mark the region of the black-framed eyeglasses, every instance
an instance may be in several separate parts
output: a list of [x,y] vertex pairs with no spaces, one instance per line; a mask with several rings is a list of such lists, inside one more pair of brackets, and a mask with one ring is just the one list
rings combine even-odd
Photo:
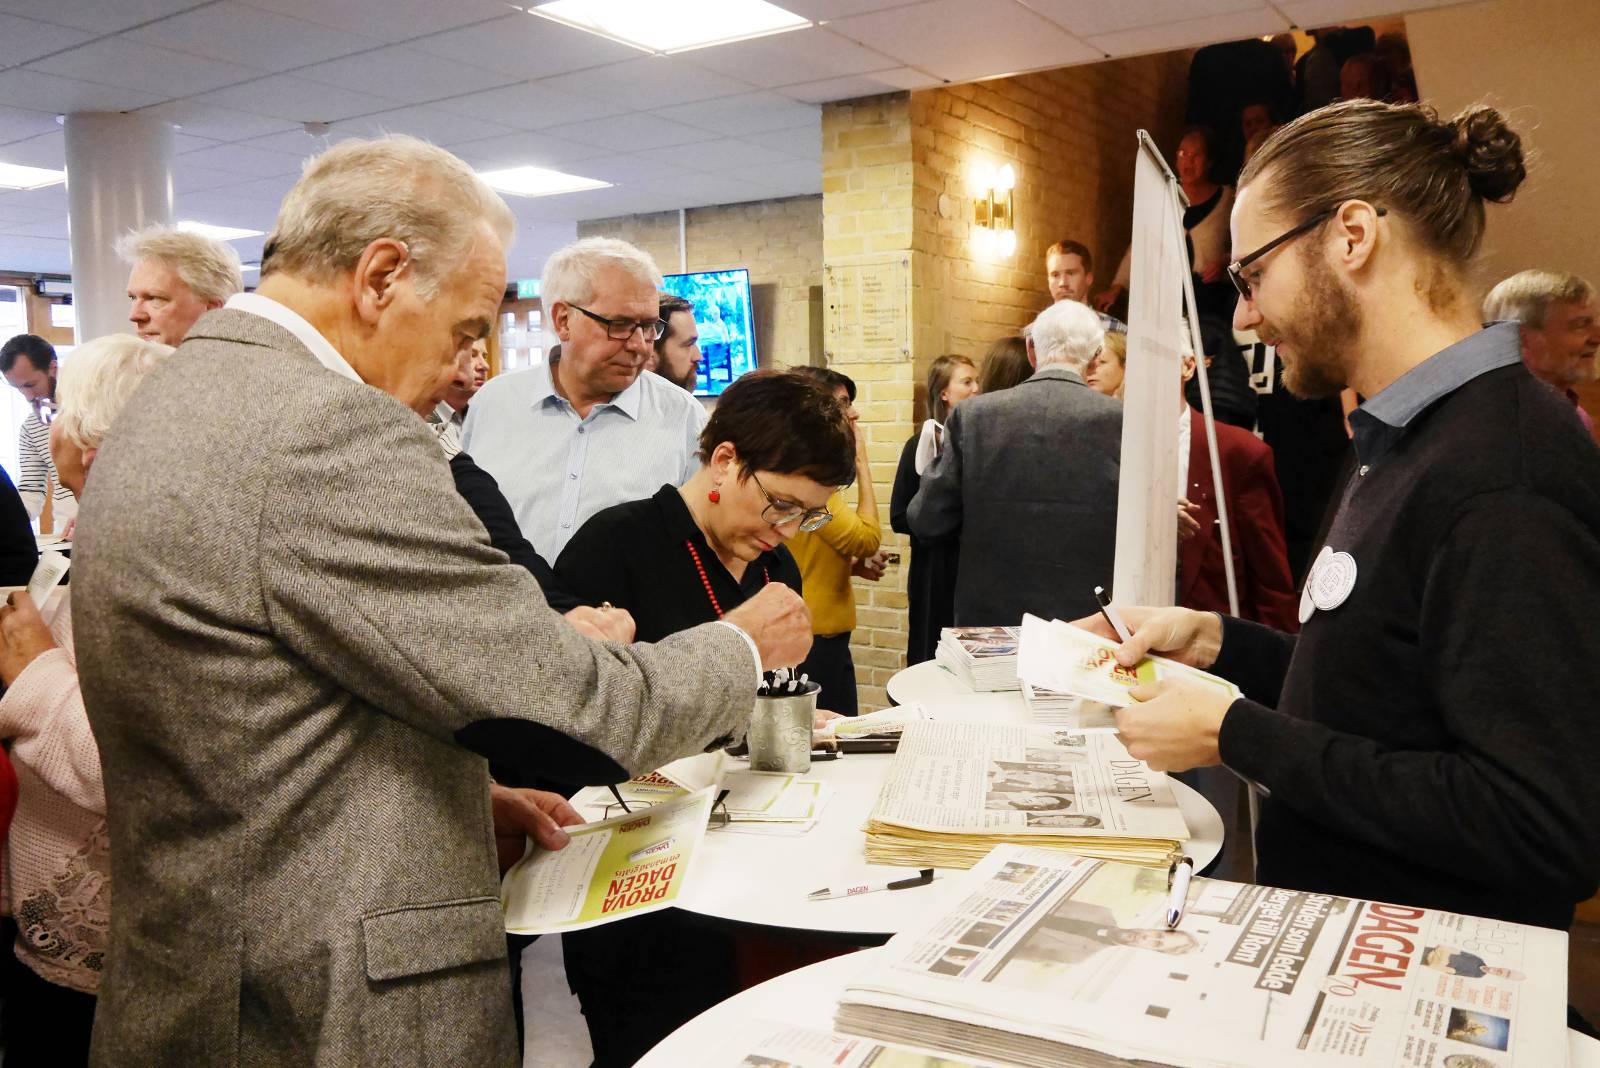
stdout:
[[640,332],[643,340],[648,343],[652,343],[666,333],[667,325],[662,319],[647,320],[643,321],[624,318],[607,318],[575,304],[568,305],[598,323],[602,324],[609,339],[627,341],[636,330]]
[[[625,814],[629,814],[653,807],[662,801],[636,799],[630,802],[617,801],[606,805],[603,811],[603,818],[608,819]],[[707,821],[708,826],[714,828],[726,827],[732,820],[725,801],[731,791],[723,788],[714,800]]]
[[779,501],[764,488],[753,469],[747,468],[751,477],[768,502],[762,513],[762,519],[776,528],[798,521],[800,531],[809,532],[817,530],[832,519],[832,513],[825,507],[808,509],[798,503]]
[[[1228,265],[1226,269],[1230,280],[1241,297],[1246,300],[1253,299],[1251,282],[1244,277],[1243,270],[1280,246],[1313,229],[1337,214],[1337,209],[1330,209],[1315,215],[1252,252]],[[1376,208],[1376,215],[1381,216],[1386,214],[1386,208]]]

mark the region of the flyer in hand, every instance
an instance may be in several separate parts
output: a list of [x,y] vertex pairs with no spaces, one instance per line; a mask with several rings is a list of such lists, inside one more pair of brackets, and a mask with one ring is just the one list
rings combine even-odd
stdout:
[[565,828],[571,840],[561,850],[547,851],[532,844],[502,880],[501,895],[507,932],[521,934],[543,934],[582,929],[670,907],[682,893],[689,867],[704,836],[714,793],[706,788],[603,821]]
[[1059,620],[1046,621],[1033,615],[1024,615],[1019,643],[1018,676],[1034,687],[1076,696],[1117,709],[1133,703],[1129,691],[1138,684],[1180,679],[1216,688],[1234,698],[1243,696],[1235,685],[1219,677],[1159,656],[1147,657],[1132,668],[1121,666],[1114,657],[1118,642],[1103,639],[1088,631]]
[[907,725],[889,774],[867,823],[866,858],[872,864],[968,868],[1001,842],[1047,845],[1106,858],[1164,866],[1190,834],[1167,777],[1130,756],[1114,733],[1089,734],[1041,726],[932,721]]
[[1002,846],[960,879],[958,905],[894,937],[841,999],[835,1022],[841,1032],[1039,1068],[1155,1063],[1190,1068],[1374,1065],[1389,1068],[1546,1068],[1566,1063],[1567,937],[1564,932],[1402,905],[1196,878],[1177,929],[1166,929],[1166,873],[1044,850]]

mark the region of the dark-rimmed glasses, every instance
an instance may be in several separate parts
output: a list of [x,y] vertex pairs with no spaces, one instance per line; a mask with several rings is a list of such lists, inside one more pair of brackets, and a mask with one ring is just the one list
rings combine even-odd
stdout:
[[786,502],[775,499],[763,486],[753,469],[747,468],[751,477],[768,502],[761,515],[763,521],[777,528],[799,520],[799,531],[812,532],[827,524],[832,518],[831,512],[825,507],[808,509],[795,502]]
[[[1252,283],[1244,277],[1243,270],[1281,245],[1309,231],[1335,215],[1338,209],[1330,209],[1315,215],[1252,252],[1228,265],[1226,269],[1232,284],[1243,299],[1252,300]],[[1376,208],[1376,215],[1381,216],[1386,214],[1386,208]]]
[[614,340],[628,341],[636,330],[640,332],[643,340],[648,343],[652,343],[666,333],[667,325],[663,320],[658,319],[643,321],[624,318],[607,318],[575,304],[568,304],[573,308],[604,327],[607,337]]
[[[653,800],[636,799],[629,802],[618,801],[607,804],[603,811],[603,818],[608,819],[625,814],[630,814],[664,803]],[[723,788],[714,800],[707,821],[708,826],[714,828],[726,827],[732,820],[726,805],[726,799],[731,791]]]

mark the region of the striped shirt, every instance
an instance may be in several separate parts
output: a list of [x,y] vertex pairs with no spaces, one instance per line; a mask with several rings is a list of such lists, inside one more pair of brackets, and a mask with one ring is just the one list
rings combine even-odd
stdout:
[[33,409],[21,425],[18,442],[19,476],[16,485],[30,518],[37,519],[43,510],[47,482],[54,485],[53,524],[55,532],[61,531],[66,521],[76,516],[77,502],[71,491],[61,485],[49,448],[49,429]]
[[569,402],[553,391],[548,364],[491,378],[472,400],[462,435],[462,447],[494,478],[514,509],[522,533],[547,560],[556,560],[565,544],[593,514],[613,505],[650,497],[665,484],[680,485],[699,469],[698,436],[709,416],[696,398],[655,374],[643,373],[609,402],[596,404],[582,420]]

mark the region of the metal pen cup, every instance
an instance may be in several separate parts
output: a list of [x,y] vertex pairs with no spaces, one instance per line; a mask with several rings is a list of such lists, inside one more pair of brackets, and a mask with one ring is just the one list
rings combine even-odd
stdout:
[[820,685],[809,681],[803,690],[798,693],[756,697],[748,733],[749,758],[751,770],[796,773],[809,772],[811,765],[812,734]]

